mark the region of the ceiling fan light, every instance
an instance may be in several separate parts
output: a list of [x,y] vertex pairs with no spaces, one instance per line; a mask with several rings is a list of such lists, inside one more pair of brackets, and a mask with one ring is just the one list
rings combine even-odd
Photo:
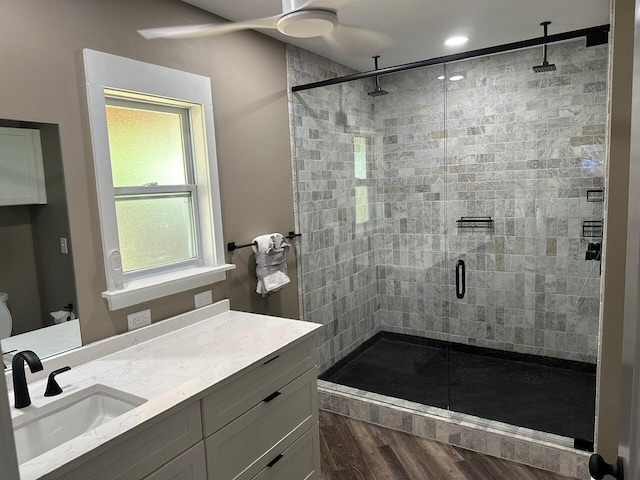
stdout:
[[327,34],[332,31],[334,27],[338,25],[338,20],[337,16],[334,12],[325,10],[303,10],[290,13],[280,18],[277,24],[277,29],[283,34],[298,38],[308,38],[315,37]]

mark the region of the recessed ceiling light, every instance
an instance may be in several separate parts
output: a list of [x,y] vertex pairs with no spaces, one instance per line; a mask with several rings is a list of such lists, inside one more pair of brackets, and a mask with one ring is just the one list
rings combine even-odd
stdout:
[[465,44],[469,39],[468,37],[464,36],[455,36],[457,37],[452,37],[448,39],[443,43],[448,46],[457,46]]
[[439,80],[444,80],[445,78],[445,76],[443,75],[439,76],[436,78]]
[[455,75],[449,78],[450,81],[457,81],[461,80],[465,78],[463,75]]

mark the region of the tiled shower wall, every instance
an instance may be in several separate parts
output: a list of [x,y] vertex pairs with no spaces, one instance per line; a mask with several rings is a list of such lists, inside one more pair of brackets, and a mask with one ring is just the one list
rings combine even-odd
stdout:
[[[382,87],[391,93],[382,97],[368,97],[374,83],[361,81],[291,94],[292,130],[300,228],[304,235],[301,264],[305,319],[326,324],[319,352],[321,367],[326,369],[380,329],[495,348],[592,362],[596,360],[599,298],[599,262],[584,260],[589,239],[582,237],[582,221],[603,218],[603,203],[586,202],[586,190],[603,187],[605,148],[607,46],[585,48],[582,41],[549,47],[550,60],[557,64],[557,72],[536,74],[530,68],[540,61],[540,49],[524,50],[381,77]],[[294,47],[288,47],[290,86],[350,73],[349,69]],[[367,179],[354,178],[354,137],[366,137]],[[459,258],[467,265],[467,290],[464,300],[456,299],[452,269]],[[462,230],[455,223],[461,216],[492,216],[494,228]],[[364,222],[358,212],[358,186],[365,186],[370,209]],[[457,83],[437,78],[461,73],[465,78]]]
[[[558,71],[551,73],[533,73],[532,66],[540,62],[540,48],[495,55],[446,65],[446,72],[435,68],[412,71],[382,79],[390,94],[375,101],[376,123],[384,135],[385,190],[380,200],[385,203],[384,240],[378,254],[383,329],[493,348],[596,363],[600,286],[600,262],[584,260],[588,242],[601,242],[600,238],[583,238],[582,221],[603,219],[603,203],[586,202],[587,190],[603,188],[605,150],[604,139],[607,117],[607,45],[585,48],[583,40],[549,47],[549,54]],[[453,269],[459,258],[466,262],[466,295],[461,301],[455,297]],[[494,218],[493,228],[460,229],[455,222],[462,217],[487,216]],[[434,84],[445,82],[446,100],[439,98]],[[463,81],[438,80],[437,76],[463,75]],[[447,260],[441,232],[447,232]],[[441,154],[446,158],[446,179],[444,174]],[[445,292],[441,291],[442,282],[448,284]]]
[[[373,106],[367,93],[373,86],[372,82],[357,82],[298,93],[290,93],[292,148],[295,203],[299,231],[303,232],[300,245],[301,297],[305,320],[323,324],[318,346],[319,364],[322,371],[353,350],[378,331],[380,323],[375,321],[379,305],[374,242],[380,216],[373,195],[382,175],[379,146],[376,156],[376,141]],[[350,69],[304,50],[287,44],[288,81],[291,86],[353,73]],[[354,149],[358,150],[358,165],[356,170]],[[372,195],[362,196],[363,191]]]

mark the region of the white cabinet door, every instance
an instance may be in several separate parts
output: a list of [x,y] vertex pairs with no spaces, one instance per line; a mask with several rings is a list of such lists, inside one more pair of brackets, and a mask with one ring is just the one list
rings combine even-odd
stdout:
[[46,195],[42,154],[39,131],[32,129],[1,127],[0,132],[0,205],[46,204]]
[[244,480],[251,479],[280,453],[287,448],[318,421],[317,392],[317,372],[314,368],[264,399],[262,402],[205,440],[209,480]]
[[168,461],[178,456],[197,443],[202,440],[202,422],[200,412],[200,402],[195,402],[190,405],[166,418],[160,420],[138,433],[130,435],[127,440],[119,442],[112,448],[103,453],[86,460],[84,464],[74,470],[56,478],[67,480],[135,480],[142,479],[151,474]]
[[207,480],[204,444],[202,441],[197,444],[162,467],[143,480]]
[[314,426],[282,453],[273,458],[261,472],[251,480],[310,480],[318,478],[320,473],[319,434],[319,427],[317,423]]

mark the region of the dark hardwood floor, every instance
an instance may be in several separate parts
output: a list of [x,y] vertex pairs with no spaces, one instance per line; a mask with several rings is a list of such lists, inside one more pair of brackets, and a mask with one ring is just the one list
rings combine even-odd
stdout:
[[571,480],[566,477],[516,463],[385,428],[320,410],[321,480]]

